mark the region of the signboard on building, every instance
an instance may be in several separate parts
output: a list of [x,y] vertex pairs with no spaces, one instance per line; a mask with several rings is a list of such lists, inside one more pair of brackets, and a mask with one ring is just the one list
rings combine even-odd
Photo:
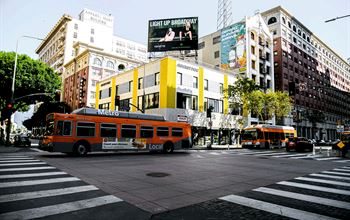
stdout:
[[109,15],[107,15],[94,11],[88,9],[84,9],[80,14],[79,16],[81,21],[86,22],[90,22],[106,26],[112,28],[113,28],[114,19],[113,16]]
[[245,72],[247,63],[246,51],[245,40],[246,28],[245,23],[239,22],[225,28],[221,29],[221,68],[229,70],[236,70],[239,72]]
[[178,18],[155,20],[150,20],[148,26],[148,52],[160,52],[178,50],[198,50],[198,17],[187,17],[185,18]]

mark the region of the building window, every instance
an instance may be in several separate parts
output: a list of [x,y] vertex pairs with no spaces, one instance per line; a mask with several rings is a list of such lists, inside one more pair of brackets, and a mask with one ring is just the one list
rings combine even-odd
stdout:
[[73,37],[73,38],[77,38],[77,32],[74,32]]
[[223,84],[221,83],[220,82],[219,87],[220,94],[223,94]]
[[94,43],[94,37],[90,37],[90,42],[93,43]]
[[296,27],[297,26],[293,25],[293,31],[296,32],[297,30],[296,31]]
[[288,27],[291,28],[291,23],[292,22],[288,21]]
[[252,59],[251,65],[252,69],[256,69],[256,62],[253,60]]
[[102,99],[111,97],[111,88],[105,88],[107,89],[100,90],[99,93],[99,99]]
[[251,52],[254,56],[255,54],[255,47],[253,46],[251,46]]
[[138,89],[142,89],[143,87],[143,78],[139,78],[138,81]]
[[133,81],[129,81],[129,87],[127,88],[129,88],[128,92],[131,92],[133,87]]
[[255,36],[253,32],[251,32],[251,39],[254,40],[255,40]]
[[193,77],[193,88],[198,88],[198,77],[194,76]]
[[159,108],[159,93],[154,93],[145,95],[141,96],[138,96],[138,100],[137,104],[139,108],[144,109]]
[[207,79],[204,79],[204,90],[208,91],[209,90],[208,81]]
[[102,62],[99,58],[95,58],[93,64],[98,66],[102,66]]
[[182,73],[179,73],[178,71],[176,81],[177,81],[177,85],[182,85]]
[[92,27],[91,32],[91,34],[94,34],[94,29]]
[[268,21],[268,25],[272,24],[277,22],[277,21],[276,17],[271,17]]
[[202,42],[198,44],[198,50],[203,49],[205,46],[205,42]]
[[285,24],[286,24],[286,22],[284,17],[282,17],[282,23]]
[[215,51],[214,54],[214,58],[219,58],[220,54],[219,51]]
[[213,45],[221,42],[221,36],[216,36],[218,37],[214,37],[213,40]]
[[113,62],[109,61],[107,63],[107,67],[113,69],[114,69],[114,65]]
[[159,85],[160,83],[160,76],[158,71],[156,74],[155,72],[155,85]]
[[74,29],[78,30],[76,29],[78,29],[78,24],[74,24]]
[[176,96],[177,104],[176,103],[176,108],[187,109],[198,110],[198,97],[193,95],[181,93],[178,92]]

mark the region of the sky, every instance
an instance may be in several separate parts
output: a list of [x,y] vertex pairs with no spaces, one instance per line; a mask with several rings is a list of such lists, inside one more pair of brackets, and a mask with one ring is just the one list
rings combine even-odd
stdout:
[[[0,0],[0,51],[15,51],[17,39],[23,35],[28,35],[40,38],[44,38],[64,13],[68,14],[77,19],[82,9],[86,8],[114,16],[114,34],[146,45],[148,32],[147,28],[148,20],[168,18],[199,16],[199,35],[200,37],[216,31],[217,8],[218,0],[179,0],[173,1],[153,0],[61,0]],[[332,22],[326,23],[323,21],[333,18],[350,14],[350,0],[243,0],[232,0],[232,9],[233,21],[236,22],[247,16],[252,16],[256,10],[262,12],[279,5],[283,7],[293,15],[324,42],[329,45],[332,49],[345,59],[350,57],[350,17],[337,20]],[[21,38],[19,41],[18,53],[30,55],[33,58],[37,58],[35,51],[41,41],[25,38]]]

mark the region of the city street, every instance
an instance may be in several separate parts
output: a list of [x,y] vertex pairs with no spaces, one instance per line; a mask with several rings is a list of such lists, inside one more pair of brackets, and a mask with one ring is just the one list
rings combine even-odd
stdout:
[[317,219],[329,217],[344,219],[350,214],[350,160],[337,157],[328,157],[320,154],[288,152],[281,150],[257,150],[236,149],[232,150],[196,150],[177,152],[170,154],[128,153],[102,153],[90,154],[85,157],[70,157],[63,154],[32,151],[24,152],[0,154],[0,219],[28,218],[69,219],[94,219],[102,217],[108,219],[251,219],[257,216],[261,219],[282,219],[286,218],[309,219]]

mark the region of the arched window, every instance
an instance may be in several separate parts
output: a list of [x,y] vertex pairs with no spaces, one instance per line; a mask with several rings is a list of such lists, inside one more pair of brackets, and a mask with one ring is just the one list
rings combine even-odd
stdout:
[[284,17],[282,17],[282,23],[285,24],[286,24],[286,21]]
[[99,58],[95,58],[93,63],[98,66],[102,66],[102,62]]
[[301,36],[301,31],[302,30],[298,29],[298,35]]
[[307,35],[307,42],[310,42],[310,39]]
[[296,27],[297,26],[293,25],[293,31],[296,32]]
[[107,67],[113,69],[114,69],[114,65],[113,62],[109,61],[107,63]]
[[291,28],[291,24],[289,20],[288,23],[288,27]]
[[276,17],[271,17],[268,21],[268,25],[272,24],[277,22],[277,21]]
[[304,32],[302,35],[303,39],[306,39],[306,36]]
[[255,36],[253,32],[251,32],[251,39],[254,40],[255,38]]

